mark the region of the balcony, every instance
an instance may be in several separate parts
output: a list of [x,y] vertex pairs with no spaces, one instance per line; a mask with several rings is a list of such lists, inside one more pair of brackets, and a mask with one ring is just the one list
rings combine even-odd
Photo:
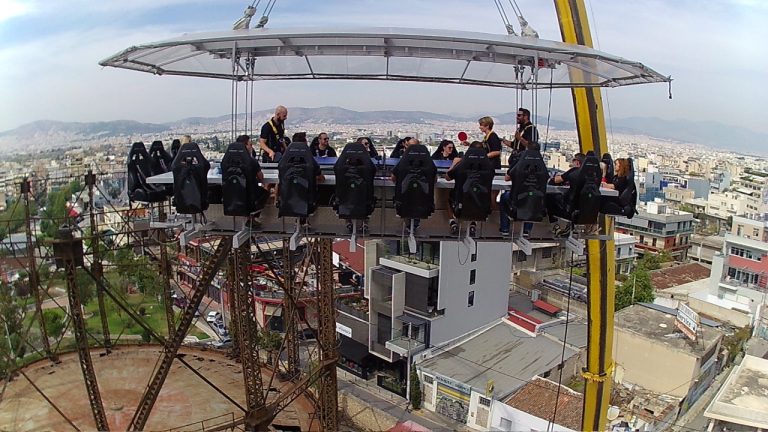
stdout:
[[395,319],[395,326],[400,325],[400,330],[393,329],[393,338],[387,341],[385,345],[387,349],[402,356],[411,356],[424,350],[427,346],[429,329],[429,322],[422,318],[416,316],[403,314]]
[[435,264],[430,263],[416,259],[397,255],[390,255],[380,259],[380,264],[387,267],[427,278],[436,277],[439,273],[439,266]]
[[763,292],[768,291],[768,289],[765,285],[761,285],[758,283],[751,283],[741,280],[727,276],[724,276],[719,282],[719,287],[733,291],[736,291],[741,288],[744,289],[749,289]]
[[401,336],[386,342],[386,348],[402,356],[411,356],[424,350],[426,346],[423,342],[405,336]]

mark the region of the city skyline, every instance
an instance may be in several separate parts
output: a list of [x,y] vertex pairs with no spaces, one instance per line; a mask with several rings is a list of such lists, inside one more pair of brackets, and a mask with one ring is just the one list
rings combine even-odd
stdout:
[[[0,72],[0,83],[7,98],[0,113],[0,130],[8,130],[36,120],[95,121],[130,119],[146,122],[167,122],[186,117],[219,115],[229,110],[230,83],[177,77],[161,77],[99,67],[96,62],[132,45],[168,38],[187,32],[228,30],[247,4],[235,1],[217,2],[169,0],[132,2],[129,7],[118,4],[93,5],[82,0],[70,0],[53,9],[35,1],[1,0],[0,23],[0,61],[11,66]],[[640,116],[719,122],[767,133],[768,127],[760,122],[758,104],[768,93],[758,81],[757,71],[768,70],[768,61],[750,54],[758,51],[757,42],[768,33],[759,23],[768,17],[768,7],[756,1],[713,1],[702,4],[686,1],[673,4],[652,0],[637,4],[616,5],[602,0],[588,3],[595,48],[642,63],[675,79],[672,86],[673,100],[668,100],[665,84],[606,90],[608,114],[616,118]],[[485,111],[512,112],[518,102],[512,90],[414,83],[300,81],[257,83],[256,90],[260,96],[253,108],[265,110],[278,104],[313,107],[333,105],[356,110],[421,110],[449,114],[471,115]],[[492,2],[477,8],[467,1],[385,2],[311,2],[278,1],[267,26],[272,28],[317,25],[350,25],[443,28],[502,33],[504,28]],[[526,18],[544,39],[560,40],[553,2],[525,2],[520,5]],[[554,91],[551,116],[559,118],[573,118],[569,91]],[[545,117],[549,91],[538,92],[539,115]],[[708,30],[723,25],[723,15],[730,18],[727,38]],[[522,99],[529,102],[534,95],[526,93]]]

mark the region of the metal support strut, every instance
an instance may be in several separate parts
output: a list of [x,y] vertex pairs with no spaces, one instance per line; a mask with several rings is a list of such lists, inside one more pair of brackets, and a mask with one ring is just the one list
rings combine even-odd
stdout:
[[32,231],[30,213],[30,193],[31,185],[28,179],[24,177],[21,188],[21,193],[24,200],[24,205],[26,228],[26,246],[28,262],[29,281],[35,300],[35,313],[37,316],[44,350],[49,359],[56,360],[56,355],[52,352],[49,340],[42,309],[43,298],[41,288],[39,274],[37,268],[34,252],[34,245],[32,239]]
[[[612,219],[601,214],[598,221],[600,232],[598,238],[587,239],[588,307],[588,352],[587,365],[584,372],[584,377],[608,377],[613,364],[612,356],[615,302],[615,262]],[[592,151],[599,157],[608,151],[601,93],[599,88],[572,88],[572,96],[581,153]],[[554,0],[562,37],[564,42],[589,47],[593,46],[584,0]],[[586,379],[582,427],[583,431],[605,430],[607,419],[607,411],[610,400],[612,379]],[[574,68],[568,68],[573,82],[580,82],[583,72]]]
[[335,365],[337,358],[335,310],[332,253],[332,239],[323,238],[318,241],[319,257],[317,261],[319,274],[318,299],[319,321],[318,326],[319,330],[318,341],[320,349],[320,360],[322,365],[326,366],[325,372],[320,376],[319,395],[318,399],[321,425],[324,431],[334,431],[338,430],[337,374]]
[[294,271],[293,254],[288,240],[283,240],[282,257],[283,255],[283,290],[285,295],[283,302],[283,321],[285,325],[285,349],[287,357],[286,368],[286,373],[288,377],[292,378],[298,374],[299,370],[298,324],[299,320],[299,316],[297,312],[297,295],[296,276]]
[[189,302],[183,313],[178,326],[175,331],[166,341],[161,357],[154,375],[151,379],[141,399],[127,430],[143,430],[156,400],[171,368],[172,363],[192,323],[194,316],[200,305],[208,287],[226,258],[231,246],[231,238],[222,236],[212,256],[205,261],[195,285]]
[[[100,238],[98,226],[96,219],[94,205],[94,191],[96,175],[90,169],[85,177],[85,182],[88,187],[89,205],[89,216],[91,231],[91,249],[92,253],[91,272],[98,281],[103,280],[103,267],[100,252]],[[109,354],[111,346],[111,340],[105,305],[104,298],[104,290],[100,287],[103,285],[96,283],[97,299],[104,343],[105,350]]]
[[61,254],[57,257],[63,261],[67,286],[67,292],[78,354],[89,401],[97,430],[102,431],[108,431],[109,427],[106,417],[90,353],[87,336],[80,293],[76,278],[76,265],[74,249],[76,245],[69,231],[68,237],[57,241],[61,246],[60,250]]

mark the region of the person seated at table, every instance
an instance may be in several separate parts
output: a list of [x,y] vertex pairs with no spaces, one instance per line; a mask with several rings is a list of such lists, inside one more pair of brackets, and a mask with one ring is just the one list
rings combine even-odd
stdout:
[[[477,157],[485,159],[482,155],[487,153],[484,143],[480,141],[473,141],[470,145],[465,155],[461,157],[455,157],[452,162],[450,169],[445,173],[444,178],[450,182],[455,179],[460,170],[468,170],[462,165],[462,161],[466,159],[471,152],[477,161]],[[458,222],[454,210],[455,204],[457,200],[457,191],[455,186],[449,193],[448,211],[450,216],[449,225],[450,231],[452,235],[458,234],[459,228]],[[474,237],[476,229],[476,221],[472,220],[469,226],[469,235]],[[489,171],[485,173],[490,176],[490,182],[494,174],[492,162],[487,165]]]
[[617,191],[619,195],[627,188],[629,181],[627,177],[629,170],[629,164],[627,160],[628,159],[621,158],[614,160],[614,170],[615,174],[610,182],[603,180],[601,184],[601,187],[609,189],[613,189]]
[[575,172],[580,168],[584,161],[586,157],[583,153],[576,153],[573,158],[570,165],[570,169],[563,173],[555,175],[552,180],[551,183],[555,185],[569,185]]
[[367,150],[372,160],[380,160],[381,158],[378,153],[371,138],[367,137],[359,137],[356,141],[364,146]]
[[452,160],[457,157],[458,157],[458,153],[453,142],[449,140],[442,140],[439,145],[435,151],[431,156],[433,160]]
[[405,137],[397,142],[395,147],[390,155],[390,158],[401,158],[403,154],[408,147],[412,145],[418,144],[420,143],[418,139],[410,137]]
[[329,138],[328,133],[322,132],[312,141],[312,145],[310,147],[312,151],[313,156],[318,157],[337,157],[337,153],[333,147],[329,145]]

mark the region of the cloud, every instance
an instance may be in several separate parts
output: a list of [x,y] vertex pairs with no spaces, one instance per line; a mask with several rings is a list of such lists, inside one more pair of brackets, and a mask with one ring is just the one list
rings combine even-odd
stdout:
[[0,0],[0,24],[4,22],[13,18],[21,16],[26,15],[33,11],[32,6],[27,2],[23,2],[16,0]]
[[[49,2],[0,0],[0,37],[11,34],[0,47],[0,81],[4,102],[0,108],[0,131],[42,118],[80,121],[126,119],[161,122],[197,115],[219,115],[229,112],[229,82],[155,75],[99,67],[96,62],[132,45],[169,38],[181,33],[229,29],[250,0],[137,0],[126,2],[79,0],[59,0],[53,8]],[[667,87],[659,85],[607,90],[613,117],[658,116],[719,120],[749,127],[764,123],[759,119],[768,89],[759,79],[768,68],[768,57],[754,55],[763,51],[761,41],[768,39],[768,2],[744,0],[698,1],[645,0],[640,2],[616,2],[612,0],[587,0],[592,30],[601,50],[643,63],[676,79],[673,88],[675,99],[667,101]],[[268,108],[280,103],[295,106],[339,105],[362,110],[389,109],[413,109],[461,113],[513,111],[518,103],[514,91],[462,86],[368,82],[257,82],[258,108]],[[341,26],[381,26],[439,28],[503,34],[504,26],[492,2],[461,0],[364,0],[354,1],[278,0],[268,27]],[[553,1],[522,0],[518,2],[531,25],[546,39],[561,39]],[[555,117],[571,117],[570,93],[556,90],[551,114]],[[539,92],[539,115],[544,114],[548,92]],[[526,105],[533,95],[525,92]]]

